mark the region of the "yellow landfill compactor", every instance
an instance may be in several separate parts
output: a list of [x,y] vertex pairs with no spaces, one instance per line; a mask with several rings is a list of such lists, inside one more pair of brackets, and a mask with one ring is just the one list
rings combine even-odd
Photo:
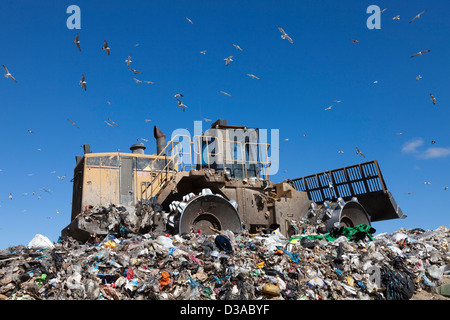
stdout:
[[202,233],[210,234],[216,230],[267,232],[277,229],[287,237],[298,232],[298,222],[310,219],[320,219],[327,230],[340,226],[355,226],[376,221],[406,217],[398,206],[387,188],[376,160],[277,183],[270,181],[270,144],[260,137],[259,129],[242,126],[230,126],[225,119],[218,119],[207,131],[196,136],[178,135],[167,142],[164,134],[155,126],[154,131],[157,153],[153,155],[145,154],[146,147],[142,144],[131,145],[131,153],[116,152],[92,153],[88,144],[84,145],[84,156],[76,156],[76,165],[74,172],[71,223],[61,231],[63,236],[71,236],[80,241],[86,241],[93,232],[98,235],[107,234],[107,230],[94,223],[87,223],[81,214],[93,207],[123,206],[131,212],[142,203],[157,203],[158,210],[153,227],[180,234],[199,229]]

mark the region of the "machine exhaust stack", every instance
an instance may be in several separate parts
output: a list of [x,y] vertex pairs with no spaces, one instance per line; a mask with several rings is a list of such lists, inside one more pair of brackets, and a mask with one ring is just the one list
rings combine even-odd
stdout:
[[[166,146],[166,138],[164,134],[155,126],[154,127],[154,136],[156,140],[156,142],[157,154],[160,155],[160,154]],[[161,154],[164,155],[166,154]]]

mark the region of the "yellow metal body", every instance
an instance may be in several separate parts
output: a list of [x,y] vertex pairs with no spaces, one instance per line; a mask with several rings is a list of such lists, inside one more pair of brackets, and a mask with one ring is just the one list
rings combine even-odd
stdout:
[[133,206],[138,200],[151,198],[152,194],[157,194],[162,186],[159,181],[169,179],[174,172],[168,164],[171,160],[167,157],[163,156],[128,153],[87,153],[76,166],[74,176],[72,211],[72,220],[79,213],[85,210],[86,206],[105,206],[109,204],[119,204]]

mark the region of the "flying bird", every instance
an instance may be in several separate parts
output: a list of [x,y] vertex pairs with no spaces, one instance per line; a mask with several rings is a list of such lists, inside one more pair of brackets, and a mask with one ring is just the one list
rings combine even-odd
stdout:
[[219,90],[219,92],[230,97],[232,97],[229,93],[222,91]]
[[332,110],[330,109],[334,106],[332,105],[324,109],[325,111],[328,110]]
[[260,78],[252,74],[245,74],[248,76],[254,79],[260,80]]
[[383,13],[389,8],[384,8],[385,9],[381,10],[381,13]]
[[423,77],[419,74],[416,78],[417,81]]
[[342,102],[342,100],[333,100],[333,102],[338,103]]
[[177,98],[178,97],[183,97],[183,95],[179,93],[178,93],[173,96]]
[[359,43],[359,40],[351,39],[350,40],[354,43]]
[[79,38],[79,34],[77,33],[75,40],[73,40],[73,43],[76,44],[76,45],[81,53],[81,50]]
[[68,119],[67,120],[73,124],[71,125],[73,125],[77,128],[79,128],[72,120]]
[[436,100],[438,100],[433,96],[434,95],[430,93],[431,100],[432,100],[434,106],[436,104]]
[[212,122],[212,120],[210,119],[204,118],[202,119],[206,122]]
[[425,181],[424,184],[429,185],[430,185],[430,182],[429,181]]
[[156,84],[153,82],[144,80],[143,82],[149,84]]
[[425,10],[423,11],[414,17],[409,23],[412,23],[415,19],[420,18],[421,15],[427,11],[428,10]]
[[437,141],[433,140],[432,139],[431,144],[435,144],[436,142]]
[[109,118],[107,120],[109,121],[114,125],[118,127],[119,127],[119,125]]
[[176,99],[178,100],[178,106],[180,109],[181,107],[184,113],[185,109],[186,107],[187,109],[187,106],[183,104],[181,100],[180,99]]
[[82,88],[84,88],[85,92],[87,88],[84,74],[82,74],[82,80],[79,82]]
[[104,121],[108,126],[113,127],[113,125],[105,120]]
[[444,190],[447,190],[448,188],[448,186],[444,186]]
[[129,67],[129,66],[132,61],[131,60],[131,56],[127,56],[129,57],[124,61],[127,63],[127,67]]
[[34,134],[34,132],[32,130],[28,129],[27,131],[32,134]]
[[11,74],[5,66],[4,64],[3,67],[6,73],[4,76],[6,78],[10,77],[8,78],[11,78],[14,82],[18,82],[16,80]]
[[223,59],[226,61],[226,65],[227,67],[232,60],[233,62],[232,57],[234,56],[229,56],[230,57]]
[[342,149],[337,152],[341,154],[344,153]]
[[357,146],[356,149],[356,153],[359,155],[363,156],[365,159],[365,155],[362,153],[361,152]]
[[109,49],[108,44],[106,40],[104,40],[104,47],[103,45],[102,50],[105,50],[106,51],[109,56],[110,54],[110,47]]
[[398,15],[392,18],[394,20],[400,20],[400,15]]
[[12,193],[10,193],[9,198],[11,201],[12,199]]
[[137,83],[141,83],[144,81],[138,80],[140,79],[133,78],[133,80]]
[[206,50],[204,50],[199,53],[206,54]]
[[422,51],[421,51],[411,56],[411,58],[416,57],[418,55],[422,55],[423,53],[427,53],[431,51],[429,50],[424,50]]
[[191,22],[192,26],[194,24],[189,18],[185,17],[190,24]]
[[243,50],[239,45],[233,44],[232,44],[235,48],[241,51],[243,51]]
[[294,44],[294,42],[284,30],[279,26],[278,27],[279,31],[282,33],[281,38],[283,39],[287,39],[290,43]]
[[128,67],[128,69],[134,73],[135,74],[142,74],[142,72],[136,70]]

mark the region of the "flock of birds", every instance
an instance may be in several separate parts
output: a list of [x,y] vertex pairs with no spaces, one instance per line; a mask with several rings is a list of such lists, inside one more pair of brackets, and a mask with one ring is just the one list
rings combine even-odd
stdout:
[[[180,108],[184,112],[188,108],[182,101],[183,94],[179,93],[174,95],[177,101],[177,107]],[[128,70],[134,75],[139,75],[143,73],[130,67],[132,63],[131,56],[130,54],[125,61]],[[281,38],[288,41],[292,44],[294,44],[293,40],[285,31],[282,27],[277,26],[281,34]],[[4,77],[17,82],[16,78],[11,73],[5,65],[2,66],[5,72]],[[73,42],[79,51],[80,53],[82,51],[80,37],[78,32]],[[108,43],[105,39],[101,48],[108,56],[112,53]],[[82,74],[79,84],[83,90],[87,91],[87,84],[85,75]],[[410,56],[414,58],[430,52],[432,50],[422,50]],[[104,121],[109,127],[120,126],[115,122],[109,118]],[[420,18],[427,10],[424,10],[412,18],[408,23],[411,23]],[[225,66],[229,66],[232,61],[233,63],[233,55],[224,58]],[[155,84],[154,82],[146,80],[141,80],[134,77],[133,80],[137,83]],[[250,78],[258,80],[262,80],[259,77],[253,74],[245,74]],[[365,158],[366,157],[357,146],[356,149],[356,154]],[[435,96],[431,93],[430,94],[431,100],[434,106],[437,100]],[[232,44],[236,49],[242,52],[243,50],[238,44]],[[229,93],[219,89],[219,93],[232,97]],[[71,124],[77,128],[80,127],[70,119],[67,119]],[[350,39],[353,44],[358,44],[360,40]],[[400,20],[400,15],[396,15],[391,19],[396,20]],[[331,105],[323,110],[327,111],[331,110],[334,105]],[[193,25],[194,23],[190,18],[185,17],[188,22]],[[51,192],[46,188],[42,187],[41,190],[45,192]],[[423,76],[419,75],[415,78],[418,82]],[[343,100],[333,100],[334,103],[341,103]],[[203,50],[199,52],[204,55],[206,54],[207,50]],[[11,192],[8,199],[12,200],[14,198]],[[65,179],[65,175],[57,178],[61,180]],[[344,152],[342,149],[337,152],[342,155]],[[386,8],[380,12],[383,13],[388,9]],[[204,118],[204,121],[210,121],[212,120]],[[427,180],[424,184],[431,184]],[[28,130],[29,133],[35,133],[31,130]],[[307,134],[303,134],[302,137],[307,137]],[[148,122],[152,120],[146,119],[144,120]],[[445,185],[444,190],[449,189]],[[58,209],[56,213],[60,213]],[[412,192],[407,193],[412,195]],[[432,144],[436,142],[433,140]],[[145,140],[142,137],[141,140]],[[139,44],[134,45],[138,46]],[[377,83],[378,81],[373,82]],[[112,104],[108,101],[109,104]]]

